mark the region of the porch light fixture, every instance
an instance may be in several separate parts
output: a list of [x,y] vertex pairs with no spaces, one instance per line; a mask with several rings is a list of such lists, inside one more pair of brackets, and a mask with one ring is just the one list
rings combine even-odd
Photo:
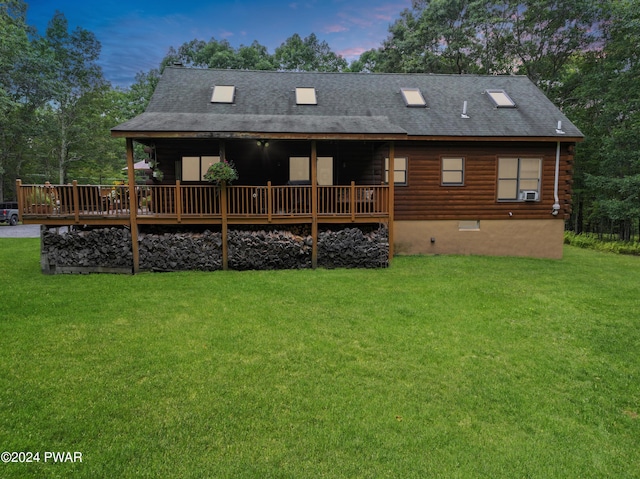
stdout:
[[267,140],[258,140],[257,142],[257,146],[262,148],[266,148],[269,147],[269,141]]
[[317,105],[316,91],[314,87],[296,87],[295,91],[296,99],[296,105]]
[[515,108],[516,104],[515,103],[504,90],[486,90],[485,92],[491,99],[496,107],[497,108]]
[[401,88],[401,92],[405,103],[407,107],[426,107],[426,102],[419,88]]
[[234,103],[235,95],[235,86],[231,85],[214,85],[213,91],[211,99],[211,103],[225,103],[229,104]]

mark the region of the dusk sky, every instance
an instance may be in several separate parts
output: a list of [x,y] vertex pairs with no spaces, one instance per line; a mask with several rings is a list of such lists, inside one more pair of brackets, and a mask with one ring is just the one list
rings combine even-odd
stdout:
[[39,34],[44,34],[48,23],[57,9],[65,14],[71,31],[79,26],[94,33],[102,45],[102,54],[99,62],[108,81],[117,86],[127,86],[133,82],[136,73],[156,68],[171,46],[177,48],[189,40],[228,40],[233,46],[250,45],[255,39],[271,53],[295,32],[303,38],[314,32],[321,41],[326,41],[334,52],[351,61],[367,50],[379,47],[388,34],[388,26],[395,21],[403,10],[411,6],[411,0],[210,0],[170,0],[105,0],[98,2],[71,0],[28,0],[27,23],[37,28]]

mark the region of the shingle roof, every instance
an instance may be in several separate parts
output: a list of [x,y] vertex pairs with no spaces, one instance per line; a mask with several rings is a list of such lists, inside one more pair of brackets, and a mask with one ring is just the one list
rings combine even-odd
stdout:
[[[334,134],[393,135],[447,137],[506,137],[581,138],[582,134],[526,76],[333,73],[289,72],[199,69],[167,67],[145,112],[111,130],[118,133],[171,132],[205,132],[213,136],[227,136],[234,133],[251,134]],[[211,103],[211,97],[214,85],[232,85],[236,87],[234,104]],[[401,88],[419,88],[428,104],[426,108],[407,107],[401,93]],[[295,105],[295,87],[316,87],[317,105]],[[516,108],[497,108],[485,92],[496,89],[505,91],[516,103]],[[460,117],[465,100],[467,104],[467,119]],[[556,132],[558,121],[562,122],[563,135]]]

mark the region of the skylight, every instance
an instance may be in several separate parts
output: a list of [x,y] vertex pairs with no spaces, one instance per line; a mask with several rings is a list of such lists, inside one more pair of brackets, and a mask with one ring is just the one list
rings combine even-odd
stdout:
[[426,102],[421,92],[418,88],[401,88],[401,92],[406,105],[406,106],[411,107],[422,107],[426,106]]
[[215,85],[213,91],[211,99],[211,103],[233,103],[235,95],[235,86],[225,85]]
[[314,87],[297,87],[295,91],[296,95],[296,104],[301,105],[317,105],[316,91]]
[[492,100],[497,108],[515,108],[516,104],[515,103],[504,90],[486,90],[486,92]]

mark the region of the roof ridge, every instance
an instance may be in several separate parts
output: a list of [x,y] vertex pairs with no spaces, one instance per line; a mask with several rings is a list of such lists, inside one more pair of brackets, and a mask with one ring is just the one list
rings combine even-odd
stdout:
[[349,72],[306,71],[286,70],[267,70],[219,68],[167,65],[165,69],[188,71],[207,72],[244,73],[272,74],[311,75],[342,75],[365,76],[411,76],[434,77],[449,77],[460,78],[469,77],[488,78],[492,77],[499,78],[529,78],[525,75],[513,74],[492,74],[470,73],[442,73],[420,72]]

